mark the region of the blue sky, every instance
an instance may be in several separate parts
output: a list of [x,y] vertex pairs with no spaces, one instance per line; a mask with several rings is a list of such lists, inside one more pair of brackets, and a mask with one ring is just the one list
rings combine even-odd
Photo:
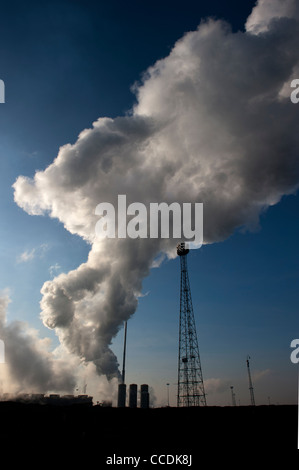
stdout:
[[[196,29],[202,18],[209,16],[226,19],[232,26],[233,31],[243,30],[245,22],[255,2],[214,1],[204,2],[190,0],[185,2],[164,1],[160,2],[115,1],[105,2],[11,2],[1,7],[0,30],[0,77],[6,84],[6,103],[0,105],[0,209],[1,213],[0,238],[1,242],[0,289],[9,289],[11,301],[8,308],[8,321],[19,320],[27,322],[53,341],[53,346],[58,344],[55,333],[44,326],[39,318],[41,297],[40,290],[44,282],[60,273],[75,269],[86,260],[90,248],[81,238],[66,231],[61,223],[46,216],[30,216],[14,202],[12,185],[20,174],[32,177],[36,170],[44,170],[55,158],[61,145],[75,142],[79,133],[99,117],[113,117],[125,115],[136,99],[130,89],[145,70],[159,59],[168,55],[175,42],[186,32]],[[290,195],[264,212],[260,219],[260,227],[253,231],[238,231],[224,241],[212,244],[191,252],[188,258],[190,279],[197,326],[204,379],[211,382],[207,398],[210,405],[231,403],[230,385],[234,385],[237,399],[242,404],[250,404],[246,371],[246,355],[250,355],[257,404],[267,403],[269,395],[273,403],[295,403],[297,395],[297,368],[290,361],[290,341],[298,336],[298,261],[299,209],[298,196]],[[145,279],[143,286],[144,297],[140,299],[137,311],[128,324],[127,382],[148,383],[153,387],[159,404],[166,402],[166,383],[170,383],[171,404],[175,404],[177,365],[179,301],[179,263],[176,259],[165,262]],[[121,363],[122,329],[113,342],[113,349]]]

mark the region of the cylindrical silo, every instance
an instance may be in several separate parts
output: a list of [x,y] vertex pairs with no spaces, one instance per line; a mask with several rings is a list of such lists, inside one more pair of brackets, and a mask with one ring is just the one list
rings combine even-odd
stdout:
[[120,383],[118,387],[118,407],[125,407],[126,405],[126,384],[122,383]]
[[142,386],[141,384],[141,394],[140,407],[143,408],[149,408],[149,395],[148,386],[147,384],[143,384]]
[[135,384],[130,384],[129,395],[129,407],[132,408],[136,408],[137,406],[137,385]]

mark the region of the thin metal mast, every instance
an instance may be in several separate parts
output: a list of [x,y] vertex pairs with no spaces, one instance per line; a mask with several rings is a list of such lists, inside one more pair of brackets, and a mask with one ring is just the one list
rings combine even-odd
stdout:
[[251,404],[253,406],[255,406],[255,401],[253,387],[251,378],[250,367],[249,362],[250,356],[247,356],[247,361],[246,359],[248,373],[249,385],[250,394]]
[[180,243],[177,247],[177,253],[180,257],[181,274],[180,289],[180,314],[179,337],[178,377],[178,384],[177,407],[206,406],[206,397],[204,388],[198,344],[190,287],[187,266],[187,255],[190,250],[185,248],[185,243]]
[[125,367],[126,353],[126,349],[127,331],[127,321],[125,321],[124,330],[124,343],[123,356],[123,360],[122,377],[122,382],[124,385],[125,381]]
[[232,406],[236,406],[236,400],[234,391],[234,387],[233,386],[229,387],[231,388],[232,400]]

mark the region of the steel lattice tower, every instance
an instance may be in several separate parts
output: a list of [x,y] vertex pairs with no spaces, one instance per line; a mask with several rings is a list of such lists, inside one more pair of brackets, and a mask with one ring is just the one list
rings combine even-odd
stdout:
[[180,313],[179,336],[178,378],[178,384],[177,407],[206,406],[206,399],[202,374],[198,343],[189,281],[187,265],[187,255],[190,250],[185,248],[185,243],[180,243],[177,247],[177,253],[180,257],[181,274],[180,289]]

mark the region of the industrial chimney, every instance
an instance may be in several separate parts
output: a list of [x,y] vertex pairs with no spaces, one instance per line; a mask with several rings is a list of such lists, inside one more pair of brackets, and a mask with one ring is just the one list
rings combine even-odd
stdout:
[[126,405],[126,384],[120,383],[118,387],[118,407],[125,407]]
[[141,396],[140,407],[143,408],[149,408],[149,395],[148,386],[147,384],[143,384],[142,386],[141,384]]
[[136,408],[137,406],[137,385],[135,384],[130,384],[129,397],[129,407],[132,408]]

